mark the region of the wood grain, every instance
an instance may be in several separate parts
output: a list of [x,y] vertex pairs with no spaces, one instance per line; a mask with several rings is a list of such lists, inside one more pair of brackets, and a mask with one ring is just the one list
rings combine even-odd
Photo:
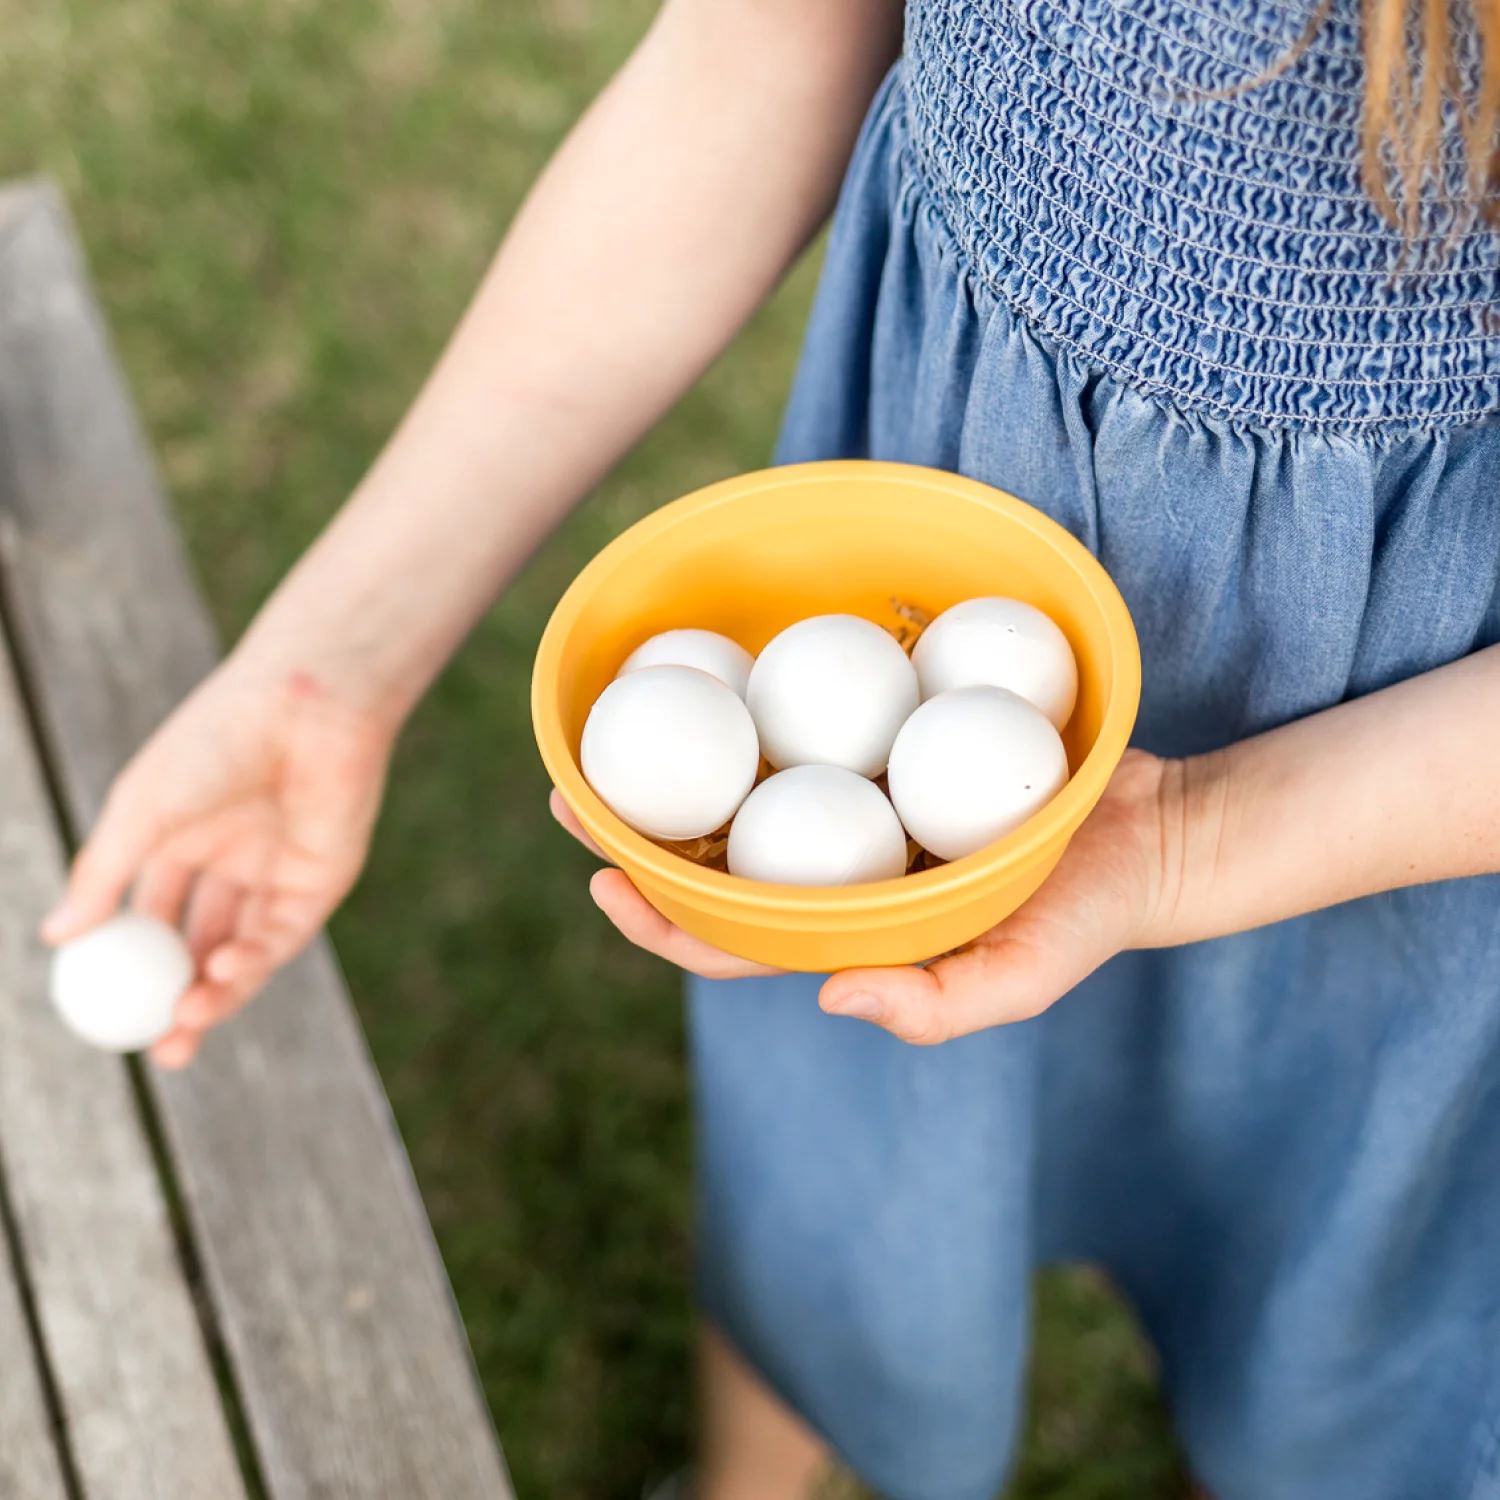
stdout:
[[5,1370],[0,1382],[0,1494],[14,1500],[67,1500],[61,1467],[39,1374],[30,1357],[31,1341],[9,1245],[0,1236],[0,1351],[4,1351]]
[[[0,1158],[18,1238],[83,1493],[95,1500],[230,1500],[244,1494],[214,1378],[129,1079],[120,1060],[87,1047],[65,1031],[46,1001],[46,959],[34,931],[61,879],[62,853],[4,653],[0,649]],[[30,1352],[26,1343],[7,1347],[6,1387],[14,1354]]]
[[[511,1493],[440,1259],[391,1115],[329,948],[324,944],[296,963],[244,1017],[214,1037],[188,1073],[150,1079],[261,1468],[275,1500],[469,1500]],[[10,226],[0,233],[0,578],[61,794],[77,828],[91,823],[114,774],[138,743],[215,662],[215,641],[167,512],[58,198],[44,187],[11,199]]]

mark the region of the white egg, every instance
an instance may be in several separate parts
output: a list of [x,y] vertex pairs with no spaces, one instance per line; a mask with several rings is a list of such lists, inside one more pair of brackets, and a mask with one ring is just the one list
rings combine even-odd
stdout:
[[778,772],[754,788],[731,826],[727,854],[730,873],[749,879],[795,885],[819,886],[846,885],[902,876],[907,864],[907,838],[892,806],[881,790],[865,777],[841,767],[809,764]]
[[703,629],[673,629],[651,637],[628,656],[617,675],[623,675],[647,666],[676,665],[692,667],[705,672],[722,682],[743,699],[753,659],[750,653],[726,636]]
[[892,749],[888,773],[891,799],[907,831],[922,846],[943,860],[958,860],[1012,831],[1052,798],[1068,782],[1069,770],[1061,738],[1050,720],[1030,702],[1005,688],[975,686],[950,690],[927,701],[906,721]]
[[67,1026],[84,1040],[107,1051],[130,1052],[146,1048],[171,1030],[176,1003],[193,979],[194,965],[186,943],[174,928],[154,918],[135,913],[121,913],[59,948],[51,959],[50,989],[53,1005]]
[[1060,731],[1071,717],[1077,696],[1077,666],[1064,632],[1045,613],[1017,599],[975,598],[953,606],[933,620],[918,639],[912,657],[924,700],[953,689],[981,684],[1007,688],[1036,705]]
[[760,765],[755,727],[742,700],[722,682],[697,668],[670,665],[640,668],[614,680],[594,704],[583,730],[580,758],[584,774],[595,791],[624,820],[640,831],[665,840],[683,840],[709,834],[727,823],[751,789]]
[[916,675],[903,649],[889,633],[867,620],[847,614],[808,618],[782,631],[761,651],[751,672],[746,697],[766,759],[777,768],[814,764],[840,766],[866,776],[877,776],[885,767],[895,735],[920,700]]

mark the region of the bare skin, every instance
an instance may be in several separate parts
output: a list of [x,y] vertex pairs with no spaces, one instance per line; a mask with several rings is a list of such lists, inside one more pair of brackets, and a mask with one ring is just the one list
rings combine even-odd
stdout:
[[702,1459],[693,1477],[692,1500],[784,1500],[811,1495],[828,1466],[828,1452],[819,1438],[765,1386],[749,1365],[717,1330],[706,1326],[699,1340],[699,1382],[702,1395],[701,1427]]
[[[891,0],[667,0],[656,23],[539,180],[436,369],[370,473],[268,602],[227,661],[152,737],[121,776],[44,931],[59,942],[105,919],[133,889],[136,905],[185,924],[200,973],[152,1058],[162,1068],[187,1066],[209,1029],[233,1016],[317,932],[363,866],[394,740],[406,716],[471,627],[539,543],[721,351],[827,217],[865,107],[899,46],[901,5]],[[704,1500],[790,1500],[803,1491],[811,1436],[744,1368],[705,1357]]]
[[[1174,945],[1237,932],[1375,892],[1500,869],[1500,769],[1490,748],[1500,733],[1500,647],[1492,647],[1433,671],[1206,756],[1170,762],[1132,750],[1049,880],[1019,912],[957,954],[923,968],[848,970],[828,978],[819,996],[823,1009],[878,1024],[909,1043],[926,1044],[1038,1015],[1117,951]],[[661,918],[618,870],[604,869],[590,881],[594,902],[629,940],[696,974],[724,978],[768,971],[711,948]],[[582,831],[555,791],[552,811],[577,837]]]
[[[668,0],[655,25],[540,178],[437,367],[366,478],[267,603],[224,665],[173,714],[122,773],[43,933],[59,942],[105,919],[131,892],[137,906],[186,924],[199,975],[153,1058],[162,1067],[186,1066],[209,1029],[233,1016],[316,933],[363,867],[394,740],[406,716],[475,621],[563,516],[719,354],[827,216],[864,109],[900,43],[897,0]],[[1130,757],[1044,892],[966,952],[929,968],[847,972],[827,981],[821,1003],[923,1043],[1038,1013],[1113,952],[1230,932],[1379,889],[1500,868],[1500,655],[1494,650],[1196,762]],[[716,1354],[709,1335],[702,1500],[798,1500],[817,1441],[742,1368]],[[628,938],[684,967],[723,977],[746,969],[667,925],[616,870],[594,877],[593,898]]]
[[163,1067],[185,1066],[209,1027],[228,1018],[315,934],[362,866],[392,744],[407,715],[480,615],[567,512],[718,355],[827,217],[866,104],[899,46],[900,6],[891,0],[668,0],[650,33],[570,135],[532,192],[442,358],[369,474],[268,601],[228,660],[157,732],[122,774],[44,931],[57,942],[102,920],[134,885],[136,903],[169,918],[188,911],[201,977],[153,1058]]

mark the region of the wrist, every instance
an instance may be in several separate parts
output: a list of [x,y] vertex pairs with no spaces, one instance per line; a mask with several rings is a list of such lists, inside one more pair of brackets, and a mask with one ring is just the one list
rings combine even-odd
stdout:
[[300,712],[315,712],[348,733],[373,742],[393,744],[418,694],[404,694],[370,649],[356,640],[343,638],[337,629],[279,618],[273,602],[250,625],[221,668],[227,681],[260,698],[274,700]]
[[1233,759],[1229,751],[1217,751],[1163,762],[1155,791],[1154,828],[1158,849],[1138,947],[1170,946],[1219,935],[1234,928],[1221,909],[1233,800]]

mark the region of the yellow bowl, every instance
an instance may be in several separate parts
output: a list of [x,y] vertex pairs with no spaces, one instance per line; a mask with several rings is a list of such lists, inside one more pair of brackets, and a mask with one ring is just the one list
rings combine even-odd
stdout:
[[[1084,546],[1033,507],[984,484],[937,470],[880,462],[829,462],[779,468],[732,478],[667,505],[622,533],[585,568],[560,600],[541,641],[533,674],[531,713],[546,770],[589,834],[657,909],[690,933],[739,956],[779,967],[812,972],[925,960],[974,939],[1020,906],[1053,870],[1071,837],[1099,799],[1130,738],[1140,694],[1140,659],[1132,618],[1111,579]],[[1059,795],[1013,833],[960,861],[895,880],[835,888],[795,887],[748,881],[699,866],[629,828],[592,791],[579,768],[578,747],[588,710],[631,650],[653,634],[676,626],[717,629],[755,652],[785,626],[810,615],[843,611],[895,626],[897,599],[932,613],[982,594],[1019,597],[1046,611],[1067,633],[1079,665],[1079,696],[1064,738],[1073,775]]]

